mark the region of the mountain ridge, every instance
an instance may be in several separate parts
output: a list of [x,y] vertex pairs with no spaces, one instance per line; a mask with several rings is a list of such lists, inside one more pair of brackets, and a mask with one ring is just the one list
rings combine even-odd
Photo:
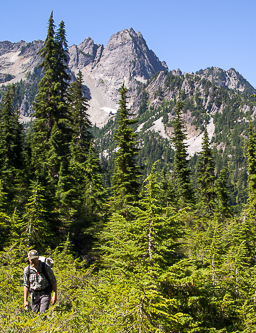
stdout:
[[[95,44],[91,37],[87,37],[78,45],[69,46],[69,60],[68,65],[73,78],[78,70],[82,71],[84,83],[87,88],[87,96],[89,100],[89,113],[92,123],[100,128],[104,127],[117,111],[119,96],[118,88],[124,81],[128,89],[129,105],[135,114],[141,115],[142,94],[148,91],[147,108],[158,109],[164,101],[168,102],[177,97],[180,88],[187,95],[193,95],[194,103],[197,107],[194,91],[204,100],[203,107],[207,110],[209,123],[213,114],[223,111],[224,103],[210,102],[209,95],[205,101],[204,87],[209,82],[219,88],[224,88],[237,93],[254,94],[255,90],[246,79],[233,68],[226,71],[220,68],[214,67],[199,70],[195,73],[182,73],[180,69],[169,71],[165,61],[161,62],[154,52],[148,48],[147,44],[141,33],[130,28],[117,32],[111,36],[105,48],[102,44]],[[29,81],[33,84],[34,76],[39,81],[42,74],[37,68],[42,60],[38,52],[43,45],[43,41],[39,40],[28,43],[22,40],[16,43],[12,43],[8,41],[0,42],[0,82],[4,85],[21,81],[27,82],[28,86],[24,88],[25,92],[21,104],[21,109],[23,116],[28,116],[32,113]],[[198,139],[203,132],[198,130],[198,115],[190,115],[185,119],[188,132],[189,153],[191,157],[198,149]],[[163,138],[171,139],[171,129],[155,116],[156,120],[148,130],[159,131]],[[250,109],[245,103],[243,110]],[[168,117],[172,119],[172,112]],[[140,123],[141,129],[145,128]],[[193,149],[193,143],[197,148]],[[211,109],[208,108],[211,103]]]

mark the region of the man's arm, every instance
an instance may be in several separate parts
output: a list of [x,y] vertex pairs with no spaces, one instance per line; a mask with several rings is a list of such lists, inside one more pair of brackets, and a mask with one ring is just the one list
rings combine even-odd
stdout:
[[29,272],[30,274],[29,266],[27,266],[24,270],[24,307],[28,306],[28,300],[27,302],[29,289],[30,284],[29,279]]
[[45,270],[48,277],[50,284],[51,282],[53,293],[52,300],[52,304],[55,304],[57,300],[57,284],[55,276],[52,269],[49,265],[45,264]]
[[27,302],[28,294],[28,289],[29,291],[28,287],[24,286],[24,307],[28,306],[28,300]]
[[57,300],[57,285],[56,281],[53,283],[52,284],[53,293],[52,300],[52,304],[55,304]]

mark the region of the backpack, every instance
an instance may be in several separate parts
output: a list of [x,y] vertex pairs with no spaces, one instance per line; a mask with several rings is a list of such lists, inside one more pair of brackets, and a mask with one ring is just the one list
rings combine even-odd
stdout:
[[47,264],[52,268],[54,266],[54,262],[53,259],[52,259],[49,257],[45,258],[47,257],[42,257],[40,255],[38,259],[42,262],[46,263]]

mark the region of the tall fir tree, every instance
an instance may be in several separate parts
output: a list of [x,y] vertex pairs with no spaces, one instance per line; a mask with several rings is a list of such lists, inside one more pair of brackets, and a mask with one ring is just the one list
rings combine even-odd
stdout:
[[46,176],[48,172],[47,159],[49,148],[50,148],[49,141],[54,123],[54,114],[56,114],[56,108],[55,83],[56,60],[55,56],[56,50],[56,46],[54,38],[55,33],[54,29],[55,27],[53,19],[53,13],[51,13],[48,24],[48,33],[43,47],[39,52],[43,60],[40,66],[43,72],[43,77],[39,83],[37,93],[33,107],[34,111],[34,117],[32,142],[31,146],[32,152],[32,163],[37,175],[43,174]]
[[67,47],[65,35],[64,22],[61,23],[56,36],[54,29],[53,13],[51,13],[49,20],[47,36],[43,48],[38,52],[42,55],[43,60],[40,66],[43,72],[43,77],[39,83],[37,94],[35,98],[34,109],[34,117],[33,132],[31,150],[32,148],[32,161],[36,175],[42,175],[55,185],[58,183],[60,168],[62,164],[66,170],[68,169],[69,151],[69,142],[72,138],[70,120],[67,103],[66,93],[69,77],[67,73]]
[[232,216],[233,211],[230,204],[230,194],[228,186],[228,170],[227,168],[223,168],[220,173],[218,178],[215,182],[215,186],[217,198],[217,208],[223,218],[227,218]]
[[72,158],[75,158],[78,162],[83,163],[86,159],[86,155],[88,151],[91,141],[93,137],[91,131],[92,125],[87,112],[88,108],[88,101],[85,95],[83,84],[82,72],[79,69],[79,71],[74,82],[70,84],[68,91],[68,98],[70,113],[72,117],[72,127],[73,131],[71,144]]
[[106,202],[106,191],[103,186],[102,181],[102,170],[92,142],[87,153],[85,162],[81,163],[72,158],[70,164],[71,176],[70,180],[72,186],[72,190],[69,195],[70,204],[67,206],[72,207],[72,223],[70,227],[71,235],[76,244],[76,248],[87,252],[91,250],[92,243],[107,217],[108,213]]
[[21,189],[25,184],[22,175],[22,170],[24,166],[23,132],[23,127],[19,120],[19,114],[16,91],[14,86],[8,86],[3,98],[2,105],[0,111],[0,178],[2,181],[2,185],[7,197],[7,201],[9,201],[9,209],[13,209],[12,203],[13,199],[19,196],[20,192],[17,188]]
[[56,65],[55,76],[57,93],[56,108],[57,112],[55,116],[55,120],[59,130],[60,139],[59,140],[58,155],[61,156],[61,162],[66,164],[66,167],[68,167],[69,153],[69,145],[72,137],[71,122],[71,116],[69,107],[68,102],[67,94],[69,83],[71,79],[69,74],[68,63],[68,47],[66,38],[65,25],[63,21],[61,21],[55,37],[56,51],[55,49]]
[[132,119],[127,106],[127,90],[123,84],[120,90],[120,97],[118,115],[117,113],[118,121],[118,127],[113,138],[117,141],[116,149],[115,166],[112,181],[112,194],[114,199],[112,203],[114,209],[125,210],[126,205],[136,201],[137,199],[140,186],[138,180],[140,176],[140,168],[136,163],[136,157],[138,150],[136,147],[137,142],[136,139],[136,135],[130,126],[136,122],[136,120]]
[[210,146],[208,132],[205,126],[202,146],[202,150],[199,154],[197,165],[196,164],[197,173],[198,195],[200,199],[201,204],[206,208],[208,212],[213,213],[216,202],[216,193],[214,185],[215,180],[215,176],[214,171],[215,165]]
[[256,212],[256,137],[254,132],[253,131],[252,124],[250,121],[249,130],[249,136],[247,152],[248,168],[247,167],[248,173],[248,208],[250,213],[255,214]]
[[[69,58],[68,55],[68,44],[66,39],[65,22],[61,21],[58,29],[55,36],[56,51],[56,72],[55,70],[56,80],[59,85],[59,95],[60,101],[64,104],[60,105],[65,108],[67,107],[66,102],[67,91],[69,84],[69,82],[71,78],[69,74],[68,63]],[[57,113],[61,115],[61,112]]]
[[[247,206],[245,211],[243,213],[243,217],[241,218],[242,226],[242,230],[240,230],[240,237],[244,239],[244,243],[249,255],[251,258],[255,257],[256,241],[255,237],[256,227],[255,219],[256,213],[256,136],[253,131],[252,122],[250,122],[249,129],[249,136],[247,150],[247,161],[248,183],[247,189],[248,193]],[[255,259],[250,259],[253,261]]]
[[178,196],[180,201],[179,205],[189,204],[190,203],[194,203],[194,195],[190,178],[190,170],[188,166],[188,159],[187,147],[185,143],[186,136],[184,132],[184,125],[181,116],[181,112],[183,108],[183,102],[179,99],[176,104],[175,117],[172,124],[174,131],[172,141],[174,145],[175,150],[174,165],[174,172],[176,181],[177,191]]
[[70,78],[67,65],[68,59],[68,53],[64,21],[61,22],[56,34],[53,16],[52,12],[49,19],[47,36],[43,47],[39,52],[43,60],[40,66],[44,75],[38,85],[38,89],[34,104],[34,120],[31,138],[31,158],[33,170],[36,178],[45,189],[45,199],[49,204],[49,211],[55,211],[55,218],[51,219],[52,222],[51,229],[57,232],[61,225],[63,227],[69,220],[67,205],[65,199],[70,190],[70,183],[69,164],[71,155],[70,152],[70,143],[72,139],[72,126],[67,97],[67,90]]
[[[69,213],[71,220],[78,219],[80,224],[86,225],[86,222],[80,222],[85,220],[84,214],[85,210],[84,197],[84,193],[86,185],[86,162],[90,143],[92,139],[91,128],[91,123],[87,113],[88,105],[83,86],[82,73],[79,71],[75,81],[69,85],[67,94],[68,100],[69,113],[71,117],[71,121],[72,137],[69,143],[70,159],[68,173],[65,181],[64,169],[62,165],[60,183],[58,189],[60,201],[62,202],[63,207],[65,206],[70,211]],[[78,214],[82,215],[79,217],[76,215]]]

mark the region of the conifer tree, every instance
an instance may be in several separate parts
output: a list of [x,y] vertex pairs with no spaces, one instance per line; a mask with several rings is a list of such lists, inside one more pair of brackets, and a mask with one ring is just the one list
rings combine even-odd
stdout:
[[0,111],[0,177],[4,191],[5,191],[9,202],[9,207],[12,211],[11,205],[10,205],[15,196],[18,197],[17,189],[26,185],[22,182],[22,169],[24,166],[23,135],[22,130],[22,126],[19,122],[19,111],[17,107],[17,97],[14,86],[8,86],[3,98],[3,102]]
[[79,247],[85,248],[84,242],[86,238],[86,251],[90,250],[92,240],[96,238],[96,234],[102,226],[107,216],[108,212],[106,204],[106,191],[103,186],[102,181],[102,171],[100,165],[99,159],[96,154],[95,150],[92,141],[86,156],[86,161],[82,163],[72,158],[70,164],[70,172],[71,176],[70,180],[71,186],[71,190],[69,194],[69,202],[68,207],[72,207],[71,214],[72,223],[70,228],[73,238]]
[[136,120],[130,119],[130,114],[127,108],[127,90],[123,84],[120,91],[119,109],[117,114],[118,122],[118,127],[114,136],[114,138],[117,142],[116,149],[115,165],[113,177],[112,193],[114,198],[113,202],[113,206],[116,209],[124,209],[126,205],[137,200],[140,185],[137,180],[140,176],[140,167],[136,163],[136,157],[138,149],[136,147],[136,135],[130,126],[135,123]]
[[173,121],[173,127],[174,131],[172,141],[174,145],[175,150],[174,165],[174,172],[176,181],[177,191],[181,204],[188,203],[194,203],[194,194],[192,189],[192,185],[190,179],[190,171],[188,167],[188,160],[187,147],[184,142],[186,138],[184,131],[184,127],[183,122],[181,118],[181,113],[183,105],[180,99],[179,99],[176,105],[175,113],[175,117]]
[[87,113],[88,107],[88,101],[85,96],[85,92],[83,86],[83,82],[82,73],[79,69],[79,71],[74,82],[70,84],[68,91],[68,98],[70,113],[72,116],[72,131],[73,129],[71,146],[72,156],[74,158],[79,162],[82,163],[86,160],[86,155],[88,151],[92,137],[91,129],[92,125]]
[[50,208],[45,197],[45,191],[44,187],[37,182],[31,182],[31,194],[25,207],[26,211],[19,226],[22,233],[21,237],[27,245],[28,247],[32,246],[42,250],[48,247],[53,243],[51,239],[52,237],[50,226],[51,215]]
[[163,284],[164,276],[177,257],[177,248],[180,244],[178,240],[181,235],[180,222],[175,212],[162,207],[159,198],[160,188],[153,168],[152,172],[147,179],[143,196],[136,207],[128,206],[132,212],[128,215],[135,218],[126,218],[118,213],[113,214],[101,234],[102,263],[106,270],[100,274],[107,276],[109,282],[105,287],[103,294],[109,294],[107,325],[111,326],[111,315],[118,305],[119,310],[124,314],[124,318],[117,318],[114,324],[114,331],[152,332],[157,331],[161,332],[161,327],[175,328],[181,314],[176,311],[170,313],[169,305],[173,302],[163,292]]
[[199,154],[199,156],[196,168],[197,168],[197,176],[198,192],[200,200],[204,207],[207,208],[208,212],[213,212],[215,204],[216,194],[214,186],[215,176],[214,171],[214,167],[215,167],[213,158],[209,142],[208,132],[206,126],[205,128],[203,137],[202,150]]
[[69,210],[73,207],[67,208],[68,202],[67,198],[70,192],[70,172],[69,165],[71,156],[70,149],[70,143],[72,139],[72,125],[68,103],[67,94],[67,90],[70,78],[68,71],[68,53],[64,21],[60,22],[56,35],[52,12],[49,19],[47,36],[43,47],[39,52],[43,59],[41,65],[43,77],[39,83],[34,105],[34,119],[31,143],[31,157],[33,169],[36,179],[45,188],[47,201],[51,198],[50,206],[55,212],[55,218],[51,219],[52,222],[51,229],[57,232],[62,222],[62,227],[70,222],[70,217]]
[[248,252],[249,257],[253,258],[255,255],[256,242],[255,237],[256,227],[255,223],[256,205],[256,149],[255,151],[256,143],[256,136],[253,131],[252,124],[250,121],[249,130],[249,135],[247,151],[247,164],[248,180],[248,184],[247,191],[248,189],[247,209],[243,212],[242,223],[242,229],[239,235],[240,239],[244,239],[245,246]]
[[54,123],[54,119],[53,115],[56,114],[56,96],[55,88],[56,82],[55,78],[56,64],[56,59],[55,55],[56,51],[56,47],[54,37],[55,34],[54,29],[53,13],[51,13],[48,24],[48,31],[44,46],[39,52],[43,60],[40,66],[43,72],[43,77],[39,83],[34,105],[34,116],[32,144],[32,161],[36,174],[43,174],[47,175],[48,170],[47,163],[48,152],[50,147],[49,141]]
[[61,162],[66,164],[66,167],[68,167],[69,153],[69,144],[71,140],[72,136],[71,123],[71,118],[70,111],[68,103],[67,94],[70,78],[68,66],[68,47],[66,38],[65,25],[63,21],[61,21],[55,37],[56,51],[55,49],[56,65],[56,69],[55,69],[57,97],[56,103],[57,107],[57,112],[55,116],[55,121],[58,127],[60,134],[58,153],[61,157]]
[[256,208],[256,140],[255,133],[253,133],[252,124],[250,121],[249,130],[249,137],[247,153],[248,165],[248,200],[249,212],[253,214],[255,214]]
[[217,198],[217,204],[218,212],[224,217],[231,217],[232,213],[232,209],[230,205],[230,193],[228,189],[228,183],[227,185],[228,179],[228,172],[227,168],[223,168],[225,169],[222,169],[218,178],[215,182],[215,186]]
[[35,98],[34,109],[34,116],[35,118],[33,126],[32,147],[32,162],[37,176],[43,174],[44,179],[47,176],[49,181],[56,185],[58,181],[58,176],[61,164],[62,163],[66,171],[68,169],[69,151],[69,143],[71,139],[71,128],[66,97],[66,93],[69,77],[67,73],[67,46],[65,36],[64,23],[62,22],[55,38],[53,13],[51,13],[49,20],[47,36],[43,47],[39,52],[43,59],[41,65],[43,73],[43,77],[39,84],[37,94]]
[[167,168],[165,165],[161,172],[160,177],[160,190],[161,188],[160,194],[160,198],[162,202],[162,206],[164,207],[173,206],[177,206],[178,200],[175,190],[175,181],[174,177],[167,172]]
[[6,245],[8,242],[9,238],[11,229],[11,225],[10,221],[11,219],[6,213],[7,200],[6,199],[6,194],[3,190],[2,182],[0,179],[0,245],[1,243],[0,248],[2,250],[5,244]]
[[[64,109],[67,107],[66,102],[67,91],[70,79],[71,79],[69,74],[68,63],[69,58],[68,57],[68,46],[66,38],[65,25],[66,24],[62,21],[61,21],[58,29],[55,36],[56,51],[56,72],[55,70],[56,80],[59,85],[59,94],[60,102],[63,104],[59,107],[64,107]],[[63,115],[65,118],[66,109]],[[61,112],[58,113],[61,114]]]
[[[86,202],[88,198],[87,195],[87,187],[91,187],[92,193],[95,193],[95,201],[97,196],[94,190],[90,179],[88,179],[88,172],[87,162],[92,163],[92,147],[90,152],[90,147],[92,142],[91,123],[87,114],[88,102],[84,91],[82,75],[81,71],[79,71],[75,81],[69,85],[67,96],[68,96],[68,102],[69,112],[71,119],[72,137],[69,144],[70,158],[68,172],[64,172],[65,170],[62,163],[57,191],[57,195],[61,204],[61,208],[62,212],[71,223],[71,228],[77,235],[81,229],[85,230],[92,222],[99,212]],[[95,180],[99,175],[99,162],[95,162],[97,159],[93,160],[94,165],[89,165],[95,173]],[[90,195],[91,200],[93,195]]]
[[104,212],[106,208],[104,204],[106,199],[106,191],[103,187],[102,182],[102,171],[100,165],[99,159],[96,155],[95,148],[91,142],[85,165],[85,184],[86,184],[84,196],[85,196],[85,205],[86,213],[90,216],[93,221],[97,221],[97,214],[98,218],[106,213]]

